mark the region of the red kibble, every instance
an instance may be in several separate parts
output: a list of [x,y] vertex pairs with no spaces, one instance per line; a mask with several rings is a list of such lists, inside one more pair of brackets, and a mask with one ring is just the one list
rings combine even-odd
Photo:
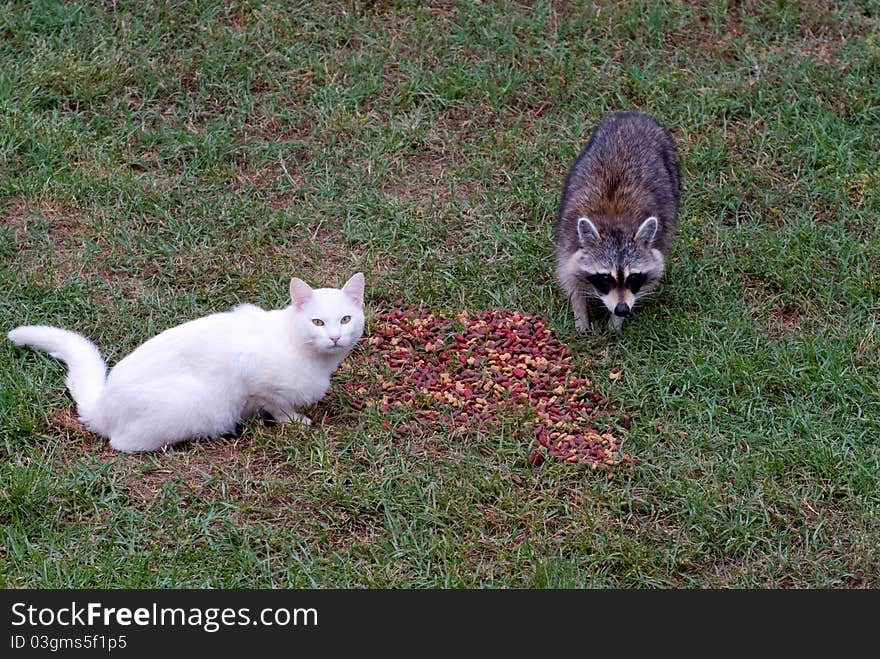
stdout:
[[[609,434],[600,435],[587,425],[595,407],[608,404],[599,393],[590,391],[590,382],[571,373],[572,355],[541,318],[516,312],[485,311],[472,315],[462,311],[454,320],[431,314],[418,307],[407,307],[377,315],[374,334],[364,343],[369,349],[357,352],[347,370],[356,372],[346,386],[361,404],[383,412],[393,409],[399,414],[411,413],[414,420],[399,423],[396,431],[417,434],[430,429],[451,432],[456,429],[488,431],[518,422],[543,448],[531,450],[528,461],[537,467],[546,456],[568,463],[581,462],[605,467],[634,461],[620,451],[619,441]],[[382,421],[383,427],[393,429],[388,421]]]

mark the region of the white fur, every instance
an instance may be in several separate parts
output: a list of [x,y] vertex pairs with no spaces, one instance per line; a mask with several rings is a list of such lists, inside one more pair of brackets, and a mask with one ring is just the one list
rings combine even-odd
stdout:
[[665,270],[665,259],[664,255],[660,250],[656,249],[652,249],[651,252],[656,262],[655,269],[658,273],[658,277],[662,277]]
[[[322,399],[330,388],[330,377],[364,332],[363,298],[365,277],[358,272],[340,289],[329,288],[313,289],[296,277],[291,282],[291,306],[268,311],[246,303],[228,312],[216,313],[173,327],[145,342],[117,364],[105,378],[106,366],[97,347],[83,336],[72,331],[46,326],[21,326],[9,332],[8,338],[18,345],[29,345],[67,363],[69,371],[66,381],[82,422],[92,431],[109,438],[111,447],[124,452],[151,451],[185,440],[212,437],[233,431],[238,423],[262,408],[280,422],[311,422],[297,411]],[[350,322],[342,323],[343,317],[350,316]],[[312,323],[318,318],[324,325]]]

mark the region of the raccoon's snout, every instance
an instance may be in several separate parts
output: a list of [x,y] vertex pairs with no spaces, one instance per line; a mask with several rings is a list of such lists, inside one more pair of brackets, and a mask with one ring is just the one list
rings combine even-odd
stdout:
[[616,316],[623,317],[627,315],[630,311],[630,307],[625,303],[621,302],[616,305],[613,311]]

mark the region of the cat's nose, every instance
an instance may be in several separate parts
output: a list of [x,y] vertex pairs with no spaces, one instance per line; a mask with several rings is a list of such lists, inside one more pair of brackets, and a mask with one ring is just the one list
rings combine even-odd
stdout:
[[338,344],[340,337],[339,335],[334,335],[336,336],[331,336],[329,337],[331,341],[332,341],[334,345]]

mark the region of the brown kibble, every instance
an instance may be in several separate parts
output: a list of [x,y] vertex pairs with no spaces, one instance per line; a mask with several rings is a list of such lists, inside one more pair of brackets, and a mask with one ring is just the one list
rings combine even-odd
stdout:
[[[433,430],[463,430],[453,435],[458,438],[471,437],[474,427],[486,432],[509,423],[523,423],[523,433],[532,434],[541,448],[529,451],[529,464],[539,465],[545,457],[566,463],[583,462],[592,467],[634,463],[628,454],[618,454],[619,443],[611,434],[600,435],[588,426],[599,410],[612,411],[606,398],[591,389],[592,383],[574,373],[572,354],[542,318],[518,312],[498,311],[460,312],[452,320],[411,305],[376,316],[374,330],[364,344],[366,348],[345,364],[347,382],[342,386],[357,397],[352,408],[370,407],[382,413],[393,409],[404,410],[412,419],[398,422],[396,433],[416,435]],[[633,422],[630,414],[619,423],[625,428]],[[394,429],[386,419],[382,427]],[[511,431],[515,439],[520,430]]]

